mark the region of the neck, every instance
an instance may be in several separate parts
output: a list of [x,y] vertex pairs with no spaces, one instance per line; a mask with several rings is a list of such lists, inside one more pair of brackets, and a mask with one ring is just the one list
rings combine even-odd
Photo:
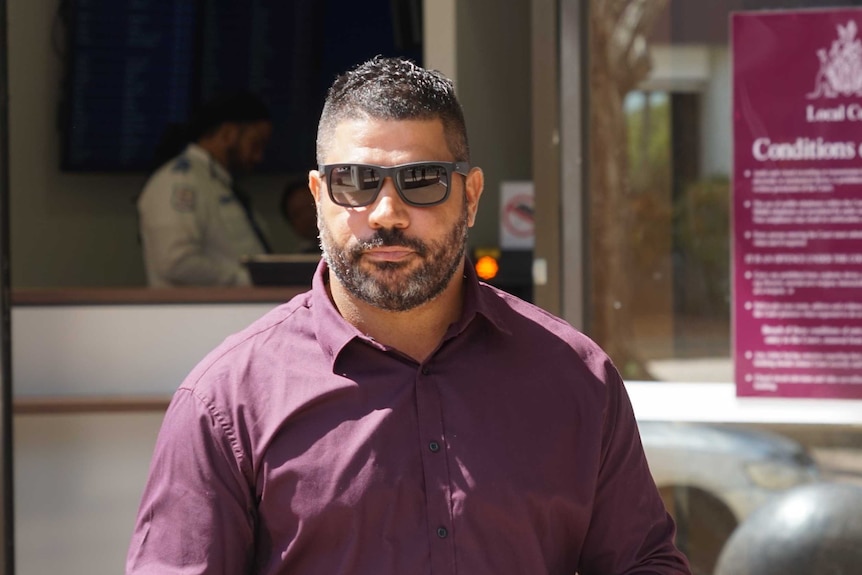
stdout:
[[405,311],[389,311],[378,308],[358,299],[346,291],[331,271],[329,286],[331,299],[341,315],[350,323],[366,335],[383,344],[394,348],[421,363],[437,348],[450,325],[456,321],[460,316],[463,305],[463,263],[453,276],[444,292],[432,300],[413,309]]

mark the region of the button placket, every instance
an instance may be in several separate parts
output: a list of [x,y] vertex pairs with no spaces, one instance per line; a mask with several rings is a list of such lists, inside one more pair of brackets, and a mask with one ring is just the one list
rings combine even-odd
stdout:
[[451,573],[455,563],[454,544],[449,527],[451,523],[451,478],[443,444],[445,437],[443,422],[443,414],[440,393],[429,365],[423,365],[417,369],[415,386],[417,413],[419,419],[423,472],[425,477],[427,514],[429,534],[438,544],[432,544],[431,555],[432,571],[436,573]]

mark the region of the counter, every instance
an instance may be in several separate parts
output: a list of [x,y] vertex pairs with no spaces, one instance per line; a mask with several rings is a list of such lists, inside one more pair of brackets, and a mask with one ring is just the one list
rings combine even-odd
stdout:
[[130,287],[126,288],[68,288],[64,289],[24,288],[12,290],[12,306],[106,305],[111,304],[161,304],[242,303],[267,302],[272,303],[285,302],[295,295],[311,288],[307,286],[259,287],[206,287],[164,288]]
[[[20,414],[49,413],[163,411],[173,392],[193,366],[228,335],[238,331],[274,307],[307,290],[308,286],[216,288],[163,288],[18,289],[12,292],[13,410]],[[626,384],[639,420],[683,420],[707,422],[862,425],[862,400],[736,398],[733,383],[672,383],[631,381]]]
[[274,307],[307,290],[310,286],[285,286],[280,287],[200,288],[137,288],[19,289],[12,291],[12,338],[13,410],[17,414],[137,411],[163,411],[171,394],[194,365],[227,336],[243,328]]

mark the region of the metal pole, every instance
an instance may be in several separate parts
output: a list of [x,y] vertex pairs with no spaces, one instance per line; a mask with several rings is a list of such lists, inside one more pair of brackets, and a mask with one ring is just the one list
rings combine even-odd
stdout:
[[9,134],[8,113],[9,101],[8,78],[8,41],[7,0],[0,0],[0,467],[0,533],[0,575],[14,575],[14,526],[12,409],[11,328],[11,308],[9,204]]

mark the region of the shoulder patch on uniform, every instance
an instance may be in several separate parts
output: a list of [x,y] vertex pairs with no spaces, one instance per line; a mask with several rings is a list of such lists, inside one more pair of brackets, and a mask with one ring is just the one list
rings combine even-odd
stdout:
[[175,161],[170,171],[177,172],[187,172],[190,170],[191,164],[189,160],[185,155],[180,155]]
[[193,188],[186,186],[177,186],[172,190],[171,203],[173,208],[179,212],[190,212],[194,211],[196,204],[196,193]]

